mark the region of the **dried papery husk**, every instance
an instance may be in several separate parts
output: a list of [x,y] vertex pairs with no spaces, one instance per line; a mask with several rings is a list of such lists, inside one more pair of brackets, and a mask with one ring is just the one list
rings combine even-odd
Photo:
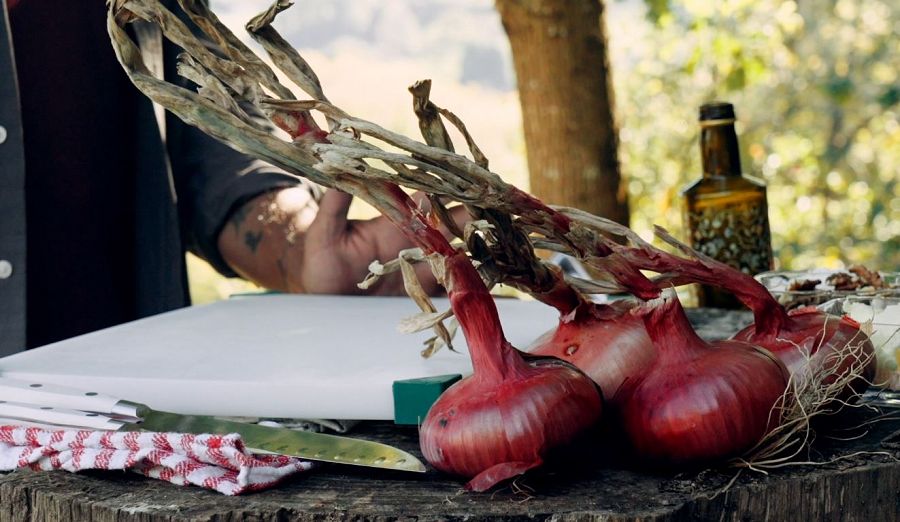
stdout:
[[[504,264],[499,271],[505,282],[530,293],[539,300],[549,287],[558,285],[557,278],[546,270],[543,262],[534,254],[534,245],[523,229],[550,236],[569,247],[569,251],[578,257],[589,255],[605,255],[611,252],[605,242],[593,237],[591,231],[582,227],[567,216],[514,186],[506,184],[497,176],[479,179],[478,185],[488,184],[489,188],[483,201],[467,202],[470,213],[477,218],[487,220],[495,229],[496,240],[491,250],[492,262]],[[423,137],[429,145],[453,152],[453,145],[441,118],[447,119],[464,137],[477,168],[487,170],[488,162],[460,118],[451,112],[436,105],[430,99],[431,81],[416,82],[409,90],[413,94],[414,108]],[[633,267],[627,264],[611,261],[605,269],[616,272],[617,281],[627,281],[632,292],[643,298],[655,298],[659,291]],[[560,308],[559,303],[549,303],[565,314],[572,310]],[[595,285],[592,290],[601,291],[604,285]],[[517,214],[519,223],[514,223]]]
[[[429,356],[441,346],[445,345],[452,349],[452,335],[443,322],[452,315],[452,311],[438,312],[431,299],[425,291],[419,280],[412,263],[401,253],[399,260],[405,289],[408,296],[419,306],[423,313],[400,322],[399,328],[401,332],[413,333],[428,328],[432,328],[437,336],[425,341],[426,347],[422,355]],[[441,344],[436,344],[436,339],[440,339]]]

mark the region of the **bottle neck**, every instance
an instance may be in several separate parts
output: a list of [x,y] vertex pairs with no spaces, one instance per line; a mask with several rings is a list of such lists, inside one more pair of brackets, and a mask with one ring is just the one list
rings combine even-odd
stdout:
[[700,121],[701,127],[700,142],[703,172],[703,177],[741,176],[741,169],[738,142],[734,126],[733,120],[727,121]]

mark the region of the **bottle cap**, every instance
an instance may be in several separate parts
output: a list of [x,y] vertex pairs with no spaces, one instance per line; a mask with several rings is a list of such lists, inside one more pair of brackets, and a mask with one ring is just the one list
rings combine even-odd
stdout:
[[726,102],[717,102],[708,103],[701,105],[699,112],[699,120],[702,126],[724,125],[725,124],[734,123],[736,119],[733,104]]

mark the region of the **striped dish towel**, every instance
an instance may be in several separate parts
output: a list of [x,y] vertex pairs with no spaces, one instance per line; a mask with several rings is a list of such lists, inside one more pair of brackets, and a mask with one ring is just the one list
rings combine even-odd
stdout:
[[129,470],[179,485],[196,485],[230,495],[266,489],[288,476],[312,468],[312,463],[291,457],[275,455],[254,455],[246,449],[239,435],[201,435],[149,432],[122,432],[67,429],[51,430],[34,427],[3,425],[0,429],[0,470],[7,471],[27,467],[36,470],[60,469],[72,472],[90,469]]

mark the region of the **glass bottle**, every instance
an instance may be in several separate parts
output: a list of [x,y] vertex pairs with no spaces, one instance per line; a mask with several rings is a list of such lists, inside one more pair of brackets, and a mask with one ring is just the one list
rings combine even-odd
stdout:
[[[699,112],[700,142],[703,176],[683,190],[685,222],[691,246],[703,253],[752,275],[772,269],[773,263],[765,184],[760,180],[742,175],[737,138],[734,126],[735,114],[732,103],[712,102],[701,106]],[[699,306],[723,308],[738,308],[742,305],[730,293],[701,285],[698,297]]]

